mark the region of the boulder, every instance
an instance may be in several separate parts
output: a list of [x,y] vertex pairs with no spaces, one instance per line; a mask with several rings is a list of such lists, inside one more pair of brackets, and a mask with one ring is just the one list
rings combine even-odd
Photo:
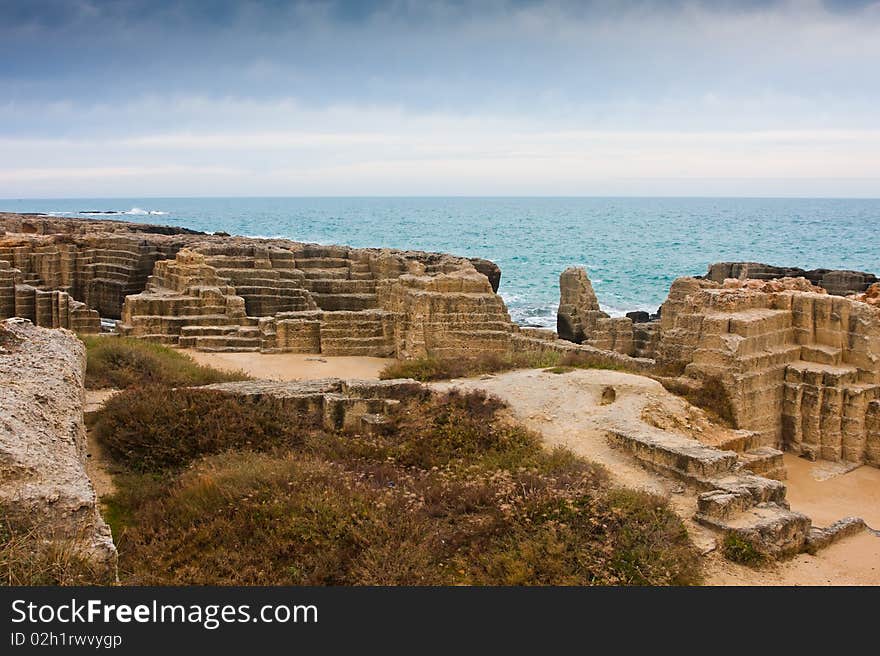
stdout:
[[29,537],[35,550],[49,544],[91,563],[96,580],[110,583],[116,579],[116,550],[108,527],[99,514],[95,490],[85,471],[86,441],[83,417],[83,383],[85,364],[84,345],[69,331],[38,328],[25,319],[11,319],[0,323],[0,512],[13,530]]

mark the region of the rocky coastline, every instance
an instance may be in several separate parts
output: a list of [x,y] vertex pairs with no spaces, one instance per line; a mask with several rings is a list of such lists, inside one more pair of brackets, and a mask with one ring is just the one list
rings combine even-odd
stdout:
[[[315,245],[286,240],[246,238],[119,221],[0,214],[0,319],[12,347],[0,351],[4,391],[13,379],[57,384],[65,418],[22,420],[22,425],[4,424],[2,449],[4,472],[3,504],[32,517],[51,517],[57,536],[85,530],[89,556],[112,571],[115,553],[82,466],[82,354],[72,333],[99,333],[102,319],[112,319],[120,335],[204,352],[297,353],[331,356],[367,356],[414,360],[548,352],[576,356],[582,365],[619,369],[650,377],[693,398],[711,393],[722,400],[731,431],[719,445],[702,443],[699,436],[643,423],[608,425],[608,441],[647,468],[699,490],[695,520],[722,535],[744,536],[778,557],[822,547],[865,526],[855,517],[818,529],[808,517],[790,510],[785,499],[783,452],[834,462],[880,467],[880,281],[871,273],[819,269],[811,271],[746,262],[713,264],[705,276],[677,278],[658,314],[636,313],[615,319],[602,312],[586,270],[572,267],[561,273],[557,331],[527,328],[514,324],[498,291],[502,270],[491,261],[437,253]],[[353,384],[336,381],[309,401],[320,414],[342,406],[345,426],[381,428],[385,397],[365,391],[360,397],[339,396]],[[228,394],[303,395],[292,387],[245,382],[220,386]],[[49,349],[68,363],[48,373],[33,354]],[[3,402],[15,407],[41,403],[36,388]],[[43,457],[33,448],[53,441],[67,445]],[[57,468],[17,460],[21,452]],[[53,487],[61,479],[71,482],[69,490]],[[26,502],[23,490],[40,490]]]

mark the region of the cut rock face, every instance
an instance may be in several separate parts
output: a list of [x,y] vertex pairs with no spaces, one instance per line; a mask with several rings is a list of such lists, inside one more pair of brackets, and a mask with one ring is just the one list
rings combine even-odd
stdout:
[[514,327],[501,297],[496,294],[501,276],[500,268],[491,261],[445,254],[298,243],[282,239],[261,239],[204,234],[186,230],[113,221],[96,221],[0,214],[0,278],[0,319],[20,315],[44,327],[66,327],[82,332],[100,331],[99,316],[118,319],[121,334],[172,345],[211,351],[301,352],[386,357],[452,357],[507,352]]
[[662,313],[662,328],[656,355],[659,366],[683,372],[690,378],[719,384],[729,402],[737,426],[757,433],[758,445],[789,450],[812,458],[880,465],[880,309],[857,299],[831,295],[804,278],[726,280],[721,283],[684,278],[675,281]]
[[92,566],[98,581],[111,582],[116,579],[116,552],[109,529],[98,512],[96,494],[84,468],[86,451],[83,409],[84,345],[67,330],[48,330],[36,327],[24,319],[11,319],[0,323],[0,461],[0,511],[16,533],[27,534],[35,545],[55,545],[88,561]]

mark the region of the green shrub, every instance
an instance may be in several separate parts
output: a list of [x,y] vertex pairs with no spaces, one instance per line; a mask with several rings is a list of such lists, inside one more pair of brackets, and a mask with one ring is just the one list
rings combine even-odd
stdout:
[[767,560],[767,555],[762,552],[751,542],[736,534],[731,532],[726,534],[722,543],[722,554],[729,560],[752,567],[756,567],[764,564]]
[[82,339],[87,349],[86,387],[91,389],[112,388],[126,389],[145,385],[190,386],[249,379],[243,372],[225,372],[198,364],[187,355],[166,346],[132,338],[89,336],[83,334]]

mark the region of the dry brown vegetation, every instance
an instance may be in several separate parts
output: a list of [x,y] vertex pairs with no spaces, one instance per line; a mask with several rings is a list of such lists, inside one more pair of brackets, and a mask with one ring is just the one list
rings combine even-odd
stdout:
[[100,573],[89,560],[83,557],[77,541],[72,539],[60,539],[46,540],[35,526],[25,530],[0,517],[0,585],[13,586],[57,585],[92,585],[106,583],[106,572]]
[[720,378],[716,376],[706,378],[700,381],[695,385],[693,380],[683,381],[677,377],[660,376],[656,378],[668,391],[684,397],[693,405],[702,409],[714,420],[728,426],[735,427],[736,423],[732,404],[725,388]]
[[294,444],[302,439],[301,431],[285,410],[280,400],[268,396],[255,400],[225,395],[216,391],[190,388],[176,389],[159,386],[149,386],[122,392],[109,399],[96,418],[89,418],[93,432],[116,462],[134,471],[157,472],[187,464],[197,457],[237,448],[259,450]]
[[[545,451],[534,434],[502,420],[502,402],[481,393],[416,394],[406,401],[393,429],[383,436],[336,434],[298,420],[285,406],[220,402],[214,394],[199,393],[186,397],[186,413],[158,409],[170,399],[146,389],[129,392],[124,407],[108,405],[97,420],[111,429],[101,435],[123,469],[116,477],[118,494],[110,499],[108,515],[119,547],[121,580],[130,584],[394,584],[688,584],[698,582],[699,560],[682,524],[661,499],[638,492],[609,489],[606,472],[564,450]],[[251,411],[263,437],[247,445],[222,438],[224,422],[242,426]],[[162,421],[160,459],[145,454],[156,434],[147,422],[151,402]],[[210,441],[194,435],[191,415],[213,415]],[[121,449],[117,434],[126,434],[124,445]]]
[[248,379],[247,375],[242,372],[226,372],[200,365],[187,355],[166,346],[132,338],[81,335],[80,339],[85,343],[87,350],[87,360],[86,387],[90,389],[113,388],[124,389],[146,385],[162,385],[170,387],[180,387]]
[[412,378],[423,382],[471,377],[523,368],[545,368],[555,373],[564,373],[576,369],[593,368],[623,370],[622,366],[599,361],[587,354],[574,352],[565,354],[548,350],[511,353],[507,354],[484,354],[477,356],[452,359],[441,359],[429,357],[400,361],[389,364],[380,373],[380,379]]

